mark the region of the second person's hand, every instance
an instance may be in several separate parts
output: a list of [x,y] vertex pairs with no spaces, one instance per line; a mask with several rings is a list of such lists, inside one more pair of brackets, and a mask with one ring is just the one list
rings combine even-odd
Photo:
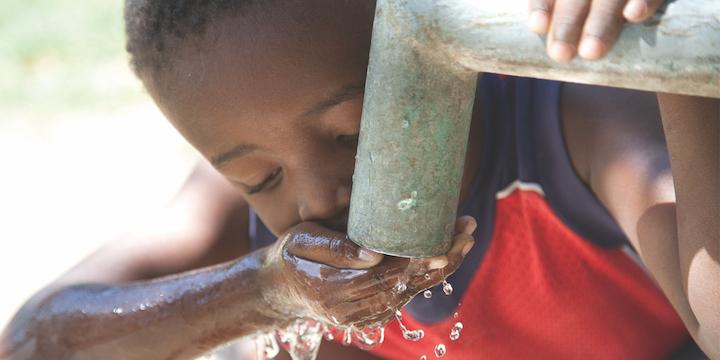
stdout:
[[547,41],[547,53],[554,60],[561,63],[566,63],[572,60],[576,54],[587,60],[594,60],[604,57],[615,43],[625,21],[640,22],[645,20],[654,14],[663,2],[663,0],[529,0],[529,16],[528,25],[531,30],[539,34],[548,34]]

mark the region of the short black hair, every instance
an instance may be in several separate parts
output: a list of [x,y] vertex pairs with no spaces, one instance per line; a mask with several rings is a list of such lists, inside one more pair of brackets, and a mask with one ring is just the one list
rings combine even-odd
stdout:
[[209,22],[215,20],[220,16],[238,14],[257,0],[126,0],[124,12],[125,28],[127,38],[126,49],[130,57],[130,64],[134,72],[141,78],[146,74],[152,76],[156,74],[164,67],[168,66],[168,56],[172,55],[178,40],[182,41],[189,36],[202,35],[205,31]]

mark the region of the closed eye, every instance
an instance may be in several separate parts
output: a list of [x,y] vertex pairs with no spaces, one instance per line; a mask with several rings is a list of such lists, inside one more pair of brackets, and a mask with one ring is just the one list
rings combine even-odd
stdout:
[[269,190],[276,186],[279,182],[281,178],[282,168],[278,167],[266,178],[258,185],[251,186],[243,184],[239,184],[245,189],[245,192],[251,195],[256,194],[265,190]]

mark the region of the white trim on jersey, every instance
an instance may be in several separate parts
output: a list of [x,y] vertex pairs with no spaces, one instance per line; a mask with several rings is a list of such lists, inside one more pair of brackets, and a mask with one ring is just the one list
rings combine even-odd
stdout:
[[540,184],[529,182],[523,182],[520,180],[516,180],[513,182],[504,189],[496,193],[496,199],[499,200],[505,198],[510,195],[516,190],[527,191],[532,191],[544,197],[546,196]]

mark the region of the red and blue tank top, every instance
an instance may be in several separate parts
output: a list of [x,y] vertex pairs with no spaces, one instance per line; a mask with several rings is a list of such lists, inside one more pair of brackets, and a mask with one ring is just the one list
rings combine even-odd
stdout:
[[[459,207],[458,215],[471,215],[478,220],[474,246],[457,272],[448,278],[455,290],[447,297],[439,288],[432,289],[433,297],[416,296],[403,310],[403,323],[410,329],[424,329],[425,337],[416,343],[405,340],[397,322],[390,323],[385,330],[385,342],[372,353],[388,359],[418,359],[423,355],[434,359],[434,345],[445,344],[448,359],[666,359],[689,342],[688,332],[668,301],[634,257],[623,233],[607,211],[575,173],[564,145],[559,112],[561,83],[550,81],[483,74],[477,84],[482,123],[481,165],[469,196]],[[252,213],[250,237],[254,247],[262,247],[276,240]],[[456,341],[449,339],[451,328],[458,320],[465,325]]]

